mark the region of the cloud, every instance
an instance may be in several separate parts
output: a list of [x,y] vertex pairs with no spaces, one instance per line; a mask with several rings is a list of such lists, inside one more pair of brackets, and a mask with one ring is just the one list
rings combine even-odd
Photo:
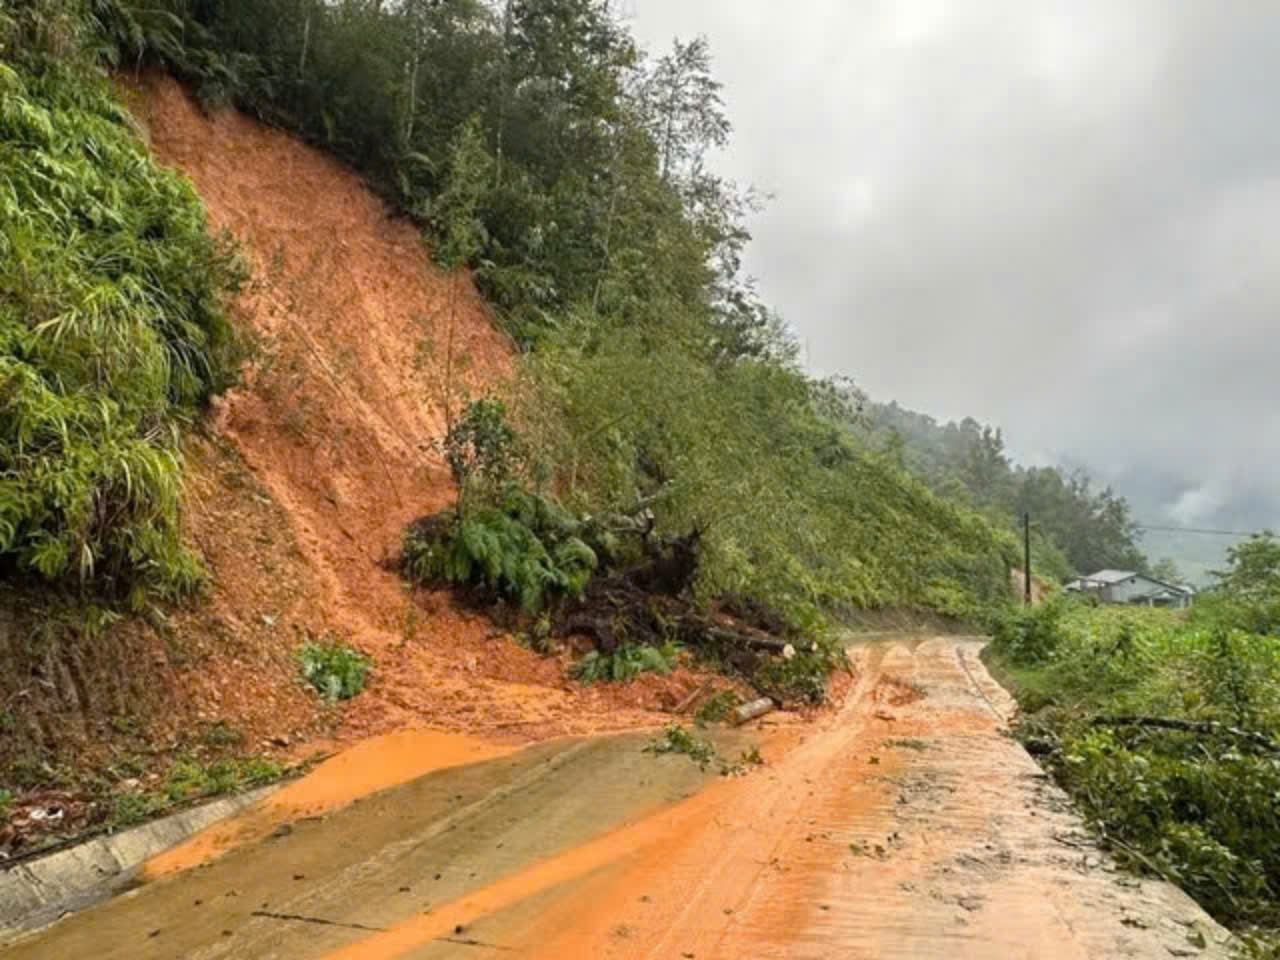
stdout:
[[970,415],[1003,425],[1014,449],[1053,451],[1088,463],[1105,476],[1176,475],[1188,489],[1211,483],[1229,502],[1237,489],[1262,515],[1250,522],[1275,522],[1280,484],[1280,333],[1280,132],[1270,94],[1280,83],[1280,8],[1245,0],[1204,4],[1149,0],[965,0],[823,0],[785,6],[763,0],[635,0],[634,31],[650,49],[662,50],[675,35],[708,34],[736,129],[735,142],[718,162],[727,173],[775,193],[773,204],[753,223],[756,241],[747,263],[763,290],[807,343],[814,367],[852,375],[873,394],[949,419]]

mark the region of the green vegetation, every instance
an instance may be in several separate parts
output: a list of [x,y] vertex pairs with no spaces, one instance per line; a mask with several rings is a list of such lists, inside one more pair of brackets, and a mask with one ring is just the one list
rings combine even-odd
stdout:
[[571,670],[572,675],[586,686],[598,681],[617,682],[627,682],[644,673],[670,674],[677,665],[680,648],[671,642],[661,647],[643,645],[637,646],[620,646],[610,654],[592,650],[576,663]]
[[178,519],[181,477],[179,434],[210,394],[226,387],[231,373],[229,328],[221,310],[221,296],[242,278],[230,245],[210,237],[202,205],[187,182],[153,163],[93,63],[100,38],[82,4],[50,1],[20,3],[0,13],[0,570],[53,582],[71,581],[140,608],[149,596],[174,597],[193,588],[202,578],[200,563],[180,542]]
[[646,747],[644,751],[657,754],[677,753],[686,755],[701,768],[705,770],[716,757],[716,749],[710,741],[697,738],[678,724],[672,724],[665,728],[663,737]]
[[167,801],[174,803],[196,798],[221,795],[275,781],[284,773],[284,766],[267,758],[251,757],[224,759],[208,765],[190,757],[181,757],[175,761],[166,780],[165,788]]
[[207,729],[201,738],[202,742],[209,747],[220,748],[241,746],[245,739],[244,733],[222,721],[218,721]]
[[[461,583],[536,615],[587,592],[594,578],[660,552],[654,544],[696,543],[695,603],[737,594],[777,610],[788,630],[824,635],[845,610],[900,605],[972,620],[1005,597],[1017,543],[1003,518],[948,500],[850,432],[859,397],[849,384],[815,381],[797,367],[795,343],[740,270],[754,194],[710,173],[704,161],[731,133],[705,41],[678,43],[662,57],[645,56],[601,0],[335,4],[318,0],[236,0],[212,5],[166,0],[27,0],[2,20],[5,151],[21,151],[3,168],[18,217],[5,220],[9,286],[0,291],[0,310],[18,386],[9,390],[12,497],[0,490],[0,557],[51,578],[77,576],[144,602],[148,589],[172,597],[200,581],[199,565],[177,540],[179,429],[233,369],[218,299],[239,277],[228,249],[211,239],[191,188],[149,162],[96,70],[101,63],[158,64],[189,80],[206,103],[231,102],[340,155],[422,228],[438,260],[449,269],[468,268],[515,339],[530,351],[501,397],[470,398],[460,381],[452,299],[430,348],[446,362],[437,402],[447,427],[439,448],[458,486],[458,507],[406,531],[403,570],[413,579]],[[791,699],[819,700],[839,650],[827,645],[763,672],[764,685]],[[317,651],[302,658],[308,676],[328,699],[351,695],[364,679],[360,658],[323,665]],[[578,668],[599,676],[630,673],[639,654],[629,650]],[[619,533],[619,519],[648,518]]]
[[112,828],[120,829],[137,824],[161,815],[179,804],[249,789],[277,781],[289,771],[281,764],[266,757],[250,756],[227,758],[207,763],[193,756],[181,756],[174,761],[161,784],[154,790],[133,789],[119,793],[114,799],[108,821]]
[[[1138,531],[1128,502],[1109,488],[1097,489],[1083,470],[1067,472],[1055,467],[1023,467],[1014,465],[1006,454],[1001,432],[970,419],[939,425],[933,418],[890,404],[864,403],[856,432],[924,480],[937,493],[972,505],[1000,523],[1018,522],[1025,512],[1033,516],[1032,565],[1038,575],[1060,582],[1107,568],[1147,571],[1149,564],[1138,544]],[[1177,570],[1166,567],[1152,575],[1178,581]]]
[[584,524],[551,497],[531,493],[517,476],[524,455],[503,403],[490,397],[469,402],[461,416],[450,424],[442,446],[458,492],[457,507],[409,526],[405,532],[401,561],[404,574],[417,582],[439,581],[485,587],[493,593],[516,601],[527,614],[542,611],[549,594],[580,595],[597,566],[597,556],[584,540]]
[[[449,425],[444,449],[460,485],[460,509],[448,522],[409,533],[405,553],[411,576],[478,584],[531,610],[580,591],[595,569],[596,542],[528,521],[561,505],[571,519],[633,514],[639,504],[651,507],[659,537],[705,531],[696,592],[706,600],[728,591],[757,595],[802,628],[819,629],[843,606],[912,605],[970,617],[1004,594],[1015,542],[1000,526],[934,495],[889,459],[861,449],[847,431],[848,390],[808,379],[794,364],[794,344],[739,270],[752,194],[709,173],[703,158],[730,135],[705,40],[677,45],[663,57],[647,58],[599,0],[518,0],[500,5],[464,0],[435,4],[331,4],[315,0],[241,0],[215,5],[115,0],[105,21],[130,62],[156,60],[191,80],[207,100],[228,100],[338,152],[424,228],[442,264],[469,266],[512,334],[533,350],[512,391],[508,414],[521,433],[522,450],[491,473],[487,456],[509,443],[497,403],[467,407],[463,391],[448,381],[439,398]],[[454,364],[452,335],[432,345]]]
[[0,788],[0,821],[6,821],[12,809],[14,800],[13,793],[7,789]]
[[121,829],[139,824],[160,814],[166,806],[162,797],[133,790],[121,793],[116,799],[109,820],[115,828]]
[[309,684],[330,704],[356,696],[364,689],[372,664],[370,658],[346,644],[331,641],[319,643],[307,643],[299,650],[297,655],[303,679]]
[[782,658],[767,663],[757,674],[753,681],[758,688],[779,703],[801,702],[816,705],[823,703],[826,697],[826,682],[831,673],[838,669],[849,669],[849,662],[842,641],[825,636],[820,642],[816,652],[800,652],[790,659]]
[[698,708],[695,714],[695,722],[698,727],[704,727],[708,724],[722,722],[728,719],[736,708],[741,704],[742,698],[732,689],[721,691],[710,698]]
[[407,528],[402,549],[402,566],[408,577],[419,582],[441,581],[481,586],[516,601],[528,614],[541,611],[549,594],[581,595],[596,566],[596,555],[577,534],[580,523],[549,498],[531,494],[513,484],[496,504],[483,506],[464,515],[458,509],[437,515]]
[[1122,861],[1178,882],[1218,918],[1238,928],[1280,929],[1280,681],[1280,621],[1275,620],[1280,555],[1271,536],[1261,536],[1234,550],[1218,594],[1203,596],[1188,617],[1157,610],[1093,606],[1061,600],[998,619],[991,652],[997,668],[1006,671],[1027,715],[1019,733],[1040,754]]

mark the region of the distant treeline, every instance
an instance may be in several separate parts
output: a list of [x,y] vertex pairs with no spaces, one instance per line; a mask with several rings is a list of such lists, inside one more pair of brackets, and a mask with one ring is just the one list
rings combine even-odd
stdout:
[[862,410],[868,436],[942,496],[966,502],[985,512],[1016,523],[1026,512],[1033,518],[1033,563],[1039,573],[1062,579],[1110,568],[1149,572],[1150,563],[1138,545],[1139,531],[1128,502],[1109,487],[1097,488],[1085,472],[1048,467],[1024,467],[1013,463],[1006,453],[1001,431],[969,419],[941,424],[929,416],[891,404],[866,403]]

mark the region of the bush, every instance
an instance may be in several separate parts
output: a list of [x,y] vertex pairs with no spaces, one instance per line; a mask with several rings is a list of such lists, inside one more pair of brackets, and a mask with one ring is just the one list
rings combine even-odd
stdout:
[[[1149,859],[1164,876],[1180,884],[1214,915],[1238,922],[1280,924],[1280,908],[1272,899],[1280,885],[1280,821],[1274,799],[1280,795],[1280,759],[1249,754],[1224,741],[1208,751],[1193,737],[1178,733],[1093,730],[1069,740],[1058,767],[1061,778],[1081,804],[1086,816],[1105,832]],[[1131,855],[1129,861],[1140,868],[1144,861]]]
[[989,623],[993,647],[998,654],[1017,664],[1041,663],[1054,657],[1063,640],[1062,620],[1072,602],[1060,593],[1038,606],[1007,606],[996,611]]
[[229,243],[211,239],[203,208],[188,181],[154,163],[130,129],[127,116],[96,72],[60,57],[32,58],[38,65],[16,70],[0,61],[0,445],[0,565],[50,581],[69,579],[132,599],[139,608],[149,591],[167,598],[192,589],[202,578],[200,564],[181,544],[179,522],[181,491],[180,430],[210,395],[227,387],[232,370],[230,333],[220,298],[244,277]]
[[801,652],[790,658],[773,658],[761,667],[751,679],[753,685],[780,703],[805,703],[817,706],[826,701],[830,676],[836,670],[850,668],[844,649],[832,642],[821,642],[817,652]]
[[412,525],[406,532],[402,552],[402,569],[414,582],[441,581],[463,585],[480,585],[516,601],[525,612],[538,613],[552,594],[581,595],[597,567],[597,555],[578,534],[582,525],[555,502],[511,485],[499,506],[474,508],[463,517],[450,510]]
[[[1232,732],[1239,727],[1275,742],[1280,731],[1280,638],[1249,633],[1229,615],[1234,607],[1220,602],[1187,618],[1168,611],[1062,603],[1056,609],[1010,614],[998,628],[991,650],[1010,677],[1023,709],[1040,711],[1022,722],[1019,735],[1039,742],[1051,770],[1122,859],[1140,870],[1152,870],[1180,884],[1219,919],[1230,924],[1280,928],[1280,806],[1280,755]],[[1154,728],[1115,721],[1132,715],[1204,725],[1188,731]]]
[[575,664],[571,671],[572,675],[585,685],[590,685],[598,681],[615,682],[627,682],[644,673],[670,674],[676,667],[680,650],[675,644],[669,643],[659,647],[643,645],[639,646],[621,646],[611,653],[591,651]]
[[354,697],[364,689],[368,675],[372,667],[372,661],[368,657],[346,644],[332,643],[307,643],[297,654],[303,677],[329,704]]

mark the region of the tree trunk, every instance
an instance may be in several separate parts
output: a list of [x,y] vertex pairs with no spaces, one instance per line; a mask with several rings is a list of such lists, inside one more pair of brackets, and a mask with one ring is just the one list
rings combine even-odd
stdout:
[[743,704],[734,711],[734,725],[739,726],[749,721],[763,716],[776,709],[776,704],[772,699],[765,697]]

